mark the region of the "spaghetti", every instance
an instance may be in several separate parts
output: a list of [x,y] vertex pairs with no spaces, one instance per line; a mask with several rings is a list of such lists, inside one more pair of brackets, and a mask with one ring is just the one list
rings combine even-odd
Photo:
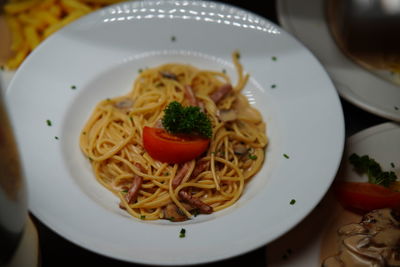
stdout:
[[[201,70],[189,65],[177,64],[167,64],[142,71],[134,83],[132,91],[126,95],[104,100],[98,103],[82,131],[80,137],[80,148],[89,159],[97,179],[100,183],[120,198],[120,207],[136,218],[148,220],[167,219],[174,221],[186,220],[197,213],[209,213],[221,210],[234,204],[241,195],[247,182],[260,170],[264,161],[265,148],[268,142],[261,114],[249,104],[247,98],[241,93],[250,75],[244,74],[239,59],[239,54],[234,52],[233,59],[238,75],[237,83],[233,87],[229,77],[223,72]],[[184,106],[197,105],[208,115],[212,125],[212,135],[208,149],[200,156],[185,163],[164,163],[153,159],[143,147],[143,130],[145,126],[160,127],[166,106],[175,100]]]

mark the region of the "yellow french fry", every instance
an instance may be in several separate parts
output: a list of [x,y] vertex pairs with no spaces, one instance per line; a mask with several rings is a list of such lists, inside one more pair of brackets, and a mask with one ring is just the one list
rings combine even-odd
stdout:
[[35,13],[35,18],[40,21],[49,25],[52,25],[57,23],[61,20],[59,19],[51,13],[44,10],[43,11],[39,11]]
[[18,15],[18,19],[20,20],[23,25],[29,25],[34,27],[38,29],[43,29],[45,28],[47,23],[43,20],[40,17],[39,19],[35,16],[37,15],[33,15],[29,12],[23,12]]
[[15,2],[11,2],[4,5],[4,9],[5,13],[10,14],[16,14],[27,10],[31,8],[40,2],[39,0],[26,0],[28,1]]
[[12,40],[11,45],[11,47],[10,47],[12,51],[17,51],[22,45],[24,41],[24,38],[22,29],[22,25],[20,21],[16,18],[12,16],[6,16],[6,21],[11,31]]
[[71,13],[67,16],[61,20],[56,24],[54,24],[49,27],[45,30],[43,34],[45,39],[53,33],[65,26],[73,21],[86,14],[86,13],[80,11],[76,11],[76,12]]
[[114,4],[117,3],[122,2],[127,0],[83,0],[83,2],[93,4],[100,4],[105,6],[106,5]]
[[61,6],[57,4],[58,5],[54,5],[50,7],[49,6],[48,12],[55,17],[59,19],[61,19],[62,13],[63,12]]
[[89,6],[81,2],[74,0],[60,0],[61,4],[65,10],[66,10],[69,12],[79,11],[87,13],[91,12],[92,10]]
[[28,48],[32,50],[40,43],[41,39],[35,27],[31,26],[26,26],[24,29],[24,33],[26,37],[26,40],[28,44]]
[[13,56],[15,57],[10,58],[5,65],[6,68],[10,70],[13,70],[19,67],[19,66],[30,52],[29,49],[27,45],[26,44],[23,48],[19,49],[17,53]]

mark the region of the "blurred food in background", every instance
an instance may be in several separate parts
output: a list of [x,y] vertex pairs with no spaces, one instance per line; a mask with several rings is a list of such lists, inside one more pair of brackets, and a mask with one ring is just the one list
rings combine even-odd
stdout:
[[392,72],[395,74],[400,74],[400,51],[398,48],[400,44],[400,37],[397,32],[400,28],[400,0],[355,1],[347,0],[327,0],[325,8],[327,21],[329,28],[336,43],[345,55],[351,59],[356,63],[370,70],[384,70]]
[[4,69],[11,70],[15,70],[29,54],[37,46],[50,35],[78,18],[102,7],[127,0],[9,0],[2,6],[2,13],[0,17],[0,34],[2,41],[0,47],[0,63]]

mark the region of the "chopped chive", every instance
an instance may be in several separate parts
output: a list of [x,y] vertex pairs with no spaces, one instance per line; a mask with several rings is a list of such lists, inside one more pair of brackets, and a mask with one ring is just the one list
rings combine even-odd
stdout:
[[46,119],[46,122],[48,126],[52,126],[52,122],[48,119],[47,121]]
[[142,220],[146,219],[146,216],[145,215],[141,215],[140,218]]
[[226,69],[224,69],[223,68],[222,73],[226,74]]
[[288,159],[289,159],[289,156],[287,154],[283,154],[284,157]]
[[90,157],[88,157],[89,161],[93,161],[94,160]]
[[59,137],[57,136],[53,137],[57,140],[59,140]]
[[75,90],[77,88],[75,87],[77,86],[73,85],[72,84],[71,89]]
[[174,222],[175,220],[175,218],[174,217],[170,217],[166,219],[170,220],[168,221]]
[[138,71],[138,73],[142,73],[143,71],[143,69],[141,67]]
[[176,36],[171,36],[171,41],[174,42],[176,41]]
[[297,202],[295,201],[297,200],[293,199],[290,201],[290,205],[293,205]]
[[271,58],[273,61],[277,61],[277,57],[276,56],[272,56]]
[[179,237],[182,238],[184,238],[186,236],[186,232],[185,228],[182,228],[180,231]]
[[395,165],[392,161],[390,164],[392,168],[395,168]]
[[133,121],[133,118],[131,116],[129,117],[130,121]]
[[129,190],[125,189],[121,191],[122,193],[126,194],[128,191]]
[[399,110],[399,107],[395,106],[394,107],[395,110]]
[[273,88],[276,88],[276,84],[272,84],[271,87],[271,88],[275,89]]
[[193,212],[193,216],[196,217],[200,214],[200,210],[198,209],[194,209]]
[[248,158],[252,160],[256,160],[257,159],[257,155],[251,154],[250,155],[249,153]]

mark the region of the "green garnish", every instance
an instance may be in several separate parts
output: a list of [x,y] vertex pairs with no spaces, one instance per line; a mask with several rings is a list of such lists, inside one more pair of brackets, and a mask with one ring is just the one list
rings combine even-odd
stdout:
[[46,122],[48,126],[52,126],[52,122],[50,120],[46,120]]
[[59,137],[57,136],[53,137],[57,140],[59,140]]
[[171,36],[171,41],[174,42],[176,41],[176,37],[175,36]]
[[289,156],[287,154],[283,154],[284,157],[288,159],[289,159]]
[[179,237],[182,238],[184,238],[186,234],[186,231],[183,227],[180,231]]
[[273,88],[276,88],[276,84],[272,84],[271,87],[271,88],[275,89]]
[[293,205],[297,202],[295,201],[297,200],[293,199],[290,201],[290,205]]
[[374,184],[381,185],[385,187],[389,187],[391,183],[397,180],[396,174],[392,171],[383,171],[379,163],[378,163],[367,155],[360,156],[355,153],[353,153],[349,158],[350,163],[354,166],[355,171],[360,174],[366,174],[368,177],[368,182]]
[[257,159],[257,155],[251,154],[250,155],[249,153],[248,158],[252,160],[256,160]]
[[145,215],[141,215],[140,218],[142,220],[143,220],[147,217]]
[[392,161],[391,163],[391,167],[394,168],[395,168],[395,165]]
[[72,84],[71,89],[75,90],[77,88],[75,87],[77,86],[73,85]]
[[168,105],[164,111],[166,113],[162,119],[162,124],[165,129],[169,132],[173,134],[191,134],[195,133],[208,138],[211,138],[212,134],[212,128],[211,121],[205,113],[201,111],[199,107],[193,106],[183,107],[178,101],[173,101]]
[[272,59],[274,61],[278,60],[277,59],[277,57],[276,56],[272,56],[271,60]]

